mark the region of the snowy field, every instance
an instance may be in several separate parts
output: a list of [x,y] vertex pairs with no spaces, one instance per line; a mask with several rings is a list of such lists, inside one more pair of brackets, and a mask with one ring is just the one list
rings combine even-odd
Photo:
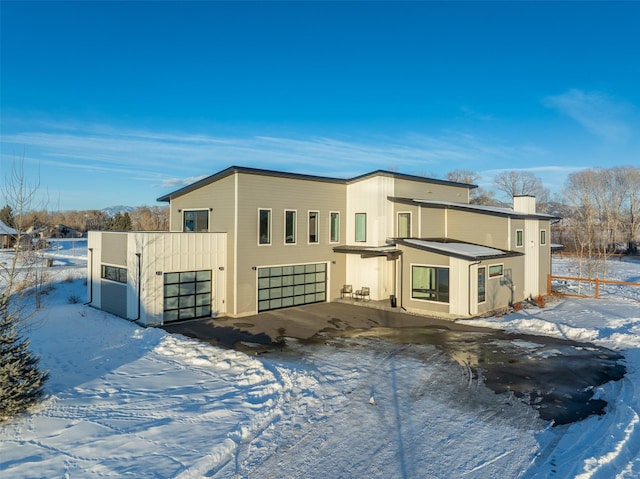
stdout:
[[[534,411],[511,396],[493,394],[437,349],[428,345],[410,346],[365,339],[333,339],[326,344],[308,346],[289,341],[292,352],[254,357],[169,334],[159,329],[147,329],[81,304],[86,296],[86,242],[65,241],[52,251],[55,288],[45,297],[45,306],[31,322],[28,335],[43,367],[51,371],[44,403],[31,413],[0,425],[0,478],[250,478],[640,478],[640,288],[612,287],[604,299],[562,299],[543,309],[531,308],[509,315],[471,321],[479,325],[593,342],[622,352],[626,356],[627,377],[599,388],[597,396],[608,401],[607,414],[557,428],[538,419]],[[640,282],[640,262],[611,261],[609,279]],[[554,258],[554,273],[572,275],[575,267],[571,260]],[[7,261],[7,253],[0,253],[0,261]]]

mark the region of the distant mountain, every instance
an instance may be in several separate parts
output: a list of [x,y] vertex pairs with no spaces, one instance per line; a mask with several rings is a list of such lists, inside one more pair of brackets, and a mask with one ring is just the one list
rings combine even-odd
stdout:
[[119,205],[115,205],[117,206],[106,207],[108,208],[103,208],[101,211],[105,213],[110,217],[114,217],[117,213],[124,214],[125,212],[130,213],[135,209],[134,207]]

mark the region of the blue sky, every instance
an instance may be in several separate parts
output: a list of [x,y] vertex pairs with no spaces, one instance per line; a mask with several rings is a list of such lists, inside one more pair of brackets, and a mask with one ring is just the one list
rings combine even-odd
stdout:
[[348,178],[379,168],[440,178],[453,169],[475,170],[482,176],[479,186],[490,187],[493,176],[504,170],[531,170],[553,191],[560,191],[568,174],[585,168],[640,164],[640,3],[636,2],[136,2],[0,2],[1,16],[1,176],[5,179],[14,161],[23,157],[27,176],[38,179],[50,210],[102,208],[113,205],[154,205],[156,198],[198,178],[235,165]]

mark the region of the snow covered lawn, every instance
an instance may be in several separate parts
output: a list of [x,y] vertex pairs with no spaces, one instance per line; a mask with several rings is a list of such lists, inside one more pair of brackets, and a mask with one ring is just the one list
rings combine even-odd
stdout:
[[[567,426],[552,427],[538,419],[534,411],[511,396],[494,394],[437,349],[429,345],[409,346],[368,339],[334,339],[323,345],[301,345],[291,340],[291,353],[253,357],[167,333],[158,329],[144,329],[118,318],[69,301],[73,296],[85,297],[82,248],[58,250],[53,269],[59,279],[29,331],[33,350],[41,356],[41,365],[50,371],[46,402],[30,414],[0,425],[0,478],[100,477],[215,478],[237,477],[314,478],[365,477],[450,478],[582,477],[587,478],[640,477],[640,369],[640,291],[622,290],[602,300],[563,299],[544,309],[529,309],[501,317],[473,321],[477,324],[588,341],[624,352],[628,371],[626,379],[603,386],[597,394],[609,402],[607,414]],[[611,264],[611,278],[630,281],[640,276],[639,263],[617,262]],[[569,260],[555,261],[558,273],[571,271]]]

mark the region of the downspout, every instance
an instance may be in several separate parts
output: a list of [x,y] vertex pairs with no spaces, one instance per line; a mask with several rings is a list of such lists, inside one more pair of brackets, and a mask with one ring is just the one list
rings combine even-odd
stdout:
[[139,321],[141,314],[141,253],[136,253],[137,261],[137,317],[131,321],[135,322]]
[[89,267],[89,301],[84,304],[88,305],[92,303],[93,291],[93,248],[88,248],[89,255],[89,259],[88,263]]
[[403,305],[403,289],[404,267],[404,262],[403,257],[404,259],[404,254],[400,254],[400,279],[399,283],[400,293],[399,298],[400,296],[400,307],[403,311],[407,311],[405,307]]
[[[471,317],[471,300],[472,296],[471,289],[471,268],[476,265],[481,264],[481,261],[477,261],[468,265],[468,316]],[[486,294],[486,276],[485,278],[485,296]]]

